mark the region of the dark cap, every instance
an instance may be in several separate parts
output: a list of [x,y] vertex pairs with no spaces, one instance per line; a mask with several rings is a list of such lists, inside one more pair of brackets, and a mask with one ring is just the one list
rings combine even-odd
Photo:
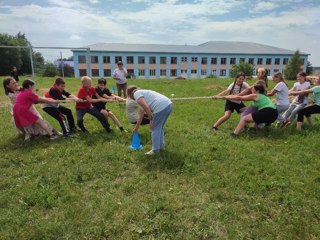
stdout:
[[120,60],[119,62],[118,60],[117,65],[123,65],[123,64]]

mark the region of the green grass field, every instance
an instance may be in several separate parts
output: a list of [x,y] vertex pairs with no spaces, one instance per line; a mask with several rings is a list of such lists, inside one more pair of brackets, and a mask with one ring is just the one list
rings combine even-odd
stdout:
[[[224,101],[218,100],[176,101],[166,126],[166,149],[161,154],[153,156],[144,155],[151,147],[150,130],[145,126],[139,130],[140,140],[144,146],[144,150],[130,151],[132,125],[126,120],[124,104],[110,103],[109,107],[131,133],[122,133],[111,123],[114,133],[107,135],[96,119],[86,114],[85,123],[91,134],[78,133],[74,139],[58,139],[51,141],[44,137],[27,142],[13,130],[7,99],[2,89],[0,93],[1,104],[0,109],[1,134],[0,143],[0,239],[189,239],[320,239],[320,199],[319,120],[316,116],[312,127],[303,126],[303,131],[297,132],[292,125],[289,129],[277,129],[273,127],[269,130],[243,133],[237,140],[228,138],[239,120],[239,115],[234,114],[231,120],[221,126],[217,133],[210,133],[210,126],[224,113]],[[232,79],[196,79],[192,80],[129,80],[129,84],[136,84],[142,88],[155,90],[168,96],[172,94],[176,97],[209,96],[218,93],[233,81]],[[54,78],[37,78],[37,86],[39,95],[52,84]],[[66,79],[68,91],[76,93],[80,85],[80,79]],[[58,123],[38,107],[44,118],[60,130]],[[108,85],[110,89],[114,83],[111,79]]]

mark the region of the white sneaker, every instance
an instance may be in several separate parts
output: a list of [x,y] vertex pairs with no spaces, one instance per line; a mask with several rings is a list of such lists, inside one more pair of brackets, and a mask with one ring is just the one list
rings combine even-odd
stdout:
[[58,136],[58,135],[53,134],[53,135],[50,136],[50,140],[54,140],[59,137]]
[[25,136],[24,141],[29,141],[31,139],[31,135],[28,133],[26,133]]
[[152,150],[151,150],[147,152],[146,151],[145,155],[152,155],[157,154]]

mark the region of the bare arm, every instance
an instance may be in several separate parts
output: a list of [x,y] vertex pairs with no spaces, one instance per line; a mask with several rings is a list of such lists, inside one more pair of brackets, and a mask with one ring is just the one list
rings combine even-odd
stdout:
[[244,101],[254,101],[258,100],[258,98],[257,94],[249,94],[251,95],[242,96],[236,95],[232,95],[226,96],[223,98],[229,100]]
[[138,130],[144,117],[144,110],[140,108],[139,109],[138,114],[138,118],[135,126],[133,130],[134,132]]
[[151,110],[148,105],[144,98],[145,97],[140,97],[137,101],[137,102],[143,109],[146,114],[147,114],[150,121],[149,126],[151,130],[153,126],[152,119],[152,114]]
[[312,93],[314,92],[310,89],[305,89],[307,90],[297,91],[292,91],[288,94],[291,95],[295,96],[298,95],[305,95],[311,93]]
[[274,89],[273,89],[265,95],[270,96],[271,96],[275,95],[278,91]]
[[38,103],[57,103],[60,101],[54,100],[56,99],[48,98],[38,97]]
[[98,98],[96,99],[92,99],[91,97],[87,96],[85,97],[87,101],[91,103],[102,102],[107,102],[108,100],[101,97],[96,93],[95,96]]
[[252,88],[254,87],[250,87],[246,89],[241,92],[242,93],[237,94],[237,96],[243,96],[248,95],[252,93]]

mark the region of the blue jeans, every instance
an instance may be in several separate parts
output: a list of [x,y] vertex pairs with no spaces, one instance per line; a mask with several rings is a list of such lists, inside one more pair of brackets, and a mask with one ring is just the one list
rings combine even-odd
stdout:
[[171,104],[166,107],[166,108],[159,112],[154,114],[153,117],[153,126],[151,135],[152,137],[152,150],[156,152],[160,151],[163,147],[164,149],[164,126],[172,110],[172,104]]

